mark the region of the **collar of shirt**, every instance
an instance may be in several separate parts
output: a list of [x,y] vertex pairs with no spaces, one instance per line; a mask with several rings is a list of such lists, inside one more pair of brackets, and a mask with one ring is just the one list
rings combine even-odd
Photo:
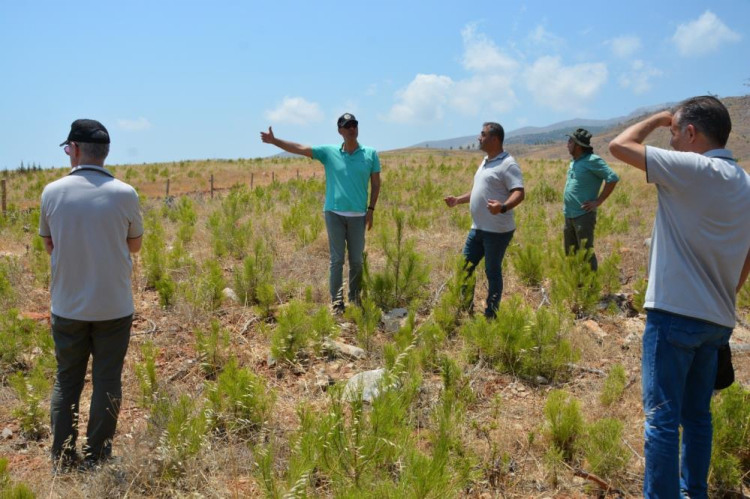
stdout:
[[112,174],[102,167],[94,165],[80,165],[70,170],[68,175],[72,175],[81,171],[85,171],[90,170],[99,172],[114,178]]
[[712,150],[706,151],[703,155],[707,157],[722,159],[733,161],[736,161],[731,150],[727,149],[714,149]]
[[504,160],[508,155],[509,154],[507,151],[503,151],[503,152],[499,154],[493,158],[485,157],[482,164],[482,168],[487,166],[491,163]]
[[592,152],[586,152],[584,153],[576,159],[572,159],[571,163],[575,163],[582,160],[586,159],[594,153]]
[[357,145],[357,149],[350,153],[346,152],[344,148],[345,147],[345,143],[342,143],[341,148],[340,146],[340,151],[347,154],[353,155],[357,153],[358,151],[362,150],[362,146],[358,143]]

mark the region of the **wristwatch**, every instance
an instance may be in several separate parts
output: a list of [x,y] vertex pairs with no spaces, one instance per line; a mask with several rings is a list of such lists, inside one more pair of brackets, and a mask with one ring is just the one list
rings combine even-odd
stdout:
[[502,213],[503,214],[507,212],[507,207],[505,203],[503,203],[501,204],[500,213]]

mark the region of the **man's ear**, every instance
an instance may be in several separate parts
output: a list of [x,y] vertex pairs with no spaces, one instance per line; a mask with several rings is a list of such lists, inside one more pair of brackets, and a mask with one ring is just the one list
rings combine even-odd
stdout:
[[697,138],[697,131],[694,126],[693,124],[688,124],[685,131],[686,134],[690,143],[694,143]]

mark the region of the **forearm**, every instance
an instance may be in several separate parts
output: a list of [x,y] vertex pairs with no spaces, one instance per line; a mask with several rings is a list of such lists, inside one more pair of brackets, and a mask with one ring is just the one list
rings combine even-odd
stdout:
[[602,191],[598,197],[596,201],[600,205],[609,197],[614,190],[617,184],[617,181],[613,182],[605,183]]
[[127,239],[127,245],[130,253],[136,253],[140,251],[142,244],[142,236],[140,237]]
[[470,202],[471,195],[471,191],[469,191],[461,195],[456,198],[456,203],[459,204],[465,204]]
[[271,143],[276,146],[285,151],[293,154],[304,155],[302,156],[312,157],[312,150],[311,146],[303,145],[289,141],[287,141],[274,137]]
[[610,142],[609,147],[610,153],[616,158],[641,170],[645,171],[646,167],[645,146],[642,145],[646,138],[656,129],[662,126],[671,126],[672,115],[667,110],[647,118],[644,120],[631,126],[622,132],[614,139]]
[[522,189],[513,190],[508,198],[505,202],[506,210],[511,210],[520,204],[524,200],[525,196],[525,191]]
[[370,200],[369,207],[375,208],[378,200],[381,186],[381,183],[379,179],[372,179],[371,183],[371,187]]
[[44,244],[45,250],[48,254],[50,256],[54,248],[54,245],[51,237],[49,237],[41,236]]
[[738,284],[736,290],[738,294],[746,281],[750,272],[750,251],[748,251],[742,270]]

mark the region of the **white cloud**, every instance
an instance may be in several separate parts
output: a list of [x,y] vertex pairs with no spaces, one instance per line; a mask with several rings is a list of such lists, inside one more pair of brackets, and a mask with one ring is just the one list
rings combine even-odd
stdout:
[[696,20],[687,23],[679,25],[672,38],[680,54],[685,57],[706,55],[717,50],[721,44],[737,42],[741,39],[741,35],[733,31],[724,24],[715,14],[707,10]]
[[298,125],[305,125],[313,122],[317,122],[323,120],[323,113],[317,103],[309,102],[301,97],[284,97],[281,103],[275,109],[266,111],[265,115],[268,120],[275,123],[288,123]]
[[430,74],[418,74],[409,84],[406,88],[397,92],[397,101],[390,110],[387,117],[391,121],[404,123],[417,122],[426,122],[443,119],[444,108],[454,84],[453,80],[446,76]]
[[123,130],[128,131],[140,131],[152,128],[153,126],[147,118],[143,117],[140,117],[136,119],[118,119],[117,122],[118,126]]
[[488,109],[496,112],[505,112],[511,109],[517,102],[515,93],[512,87],[512,80],[509,76],[496,74],[490,75],[478,75],[468,79],[458,81],[454,86],[450,103],[453,108],[465,115],[474,116],[480,114]]
[[525,73],[525,79],[527,87],[538,103],[558,111],[568,111],[577,112],[585,110],[585,103],[592,99],[606,81],[608,76],[607,66],[603,63],[583,63],[570,66],[563,66],[559,57],[546,56],[538,59]]
[[518,62],[511,57],[503,53],[491,39],[482,33],[477,33],[475,24],[469,24],[462,31],[462,35],[464,47],[464,52],[462,60],[463,65],[467,70],[483,72],[488,71],[497,71],[508,72],[516,70],[518,66]]
[[662,71],[641,60],[634,60],[631,65],[631,69],[629,73],[622,74],[619,79],[620,85],[624,88],[630,88],[634,93],[639,94],[646,92],[652,88],[651,80],[662,75]]
[[607,41],[606,43],[610,45],[613,53],[616,57],[623,58],[628,58],[641,49],[642,45],[640,38],[637,36],[629,35],[625,36],[617,37]]
[[372,96],[378,93],[378,84],[376,83],[371,83],[365,90],[365,95],[368,96]]
[[552,33],[546,30],[543,26],[537,25],[535,29],[528,35],[528,39],[532,42],[538,45],[550,45],[556,48],[560,45],[564,43],[563,38]]

